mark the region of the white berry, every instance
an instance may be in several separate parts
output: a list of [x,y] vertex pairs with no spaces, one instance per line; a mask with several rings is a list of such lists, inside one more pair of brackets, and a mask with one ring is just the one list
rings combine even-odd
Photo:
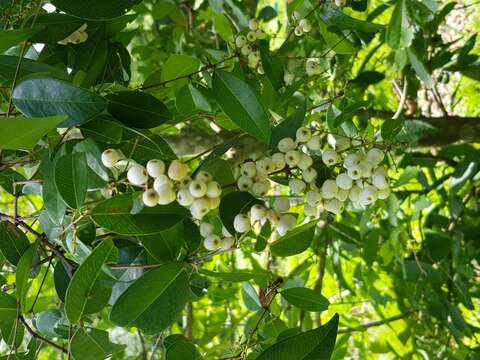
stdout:
[[221,239],[216,235],[211,235],[207,237],[204,240],[203,244],[206,249],[210,251],[214,251],[221,247]]
[[322,194],[323,198],[327,199],[331,199],[335,197],[338,191],[338,187],[335,181],[333,180],[327,179],[322,185]]
[[383,161],[384,157],[385,156],[383,151],[379,149],[375,148],[371,148],[367,153],[367,157],[368,161],[374,165],[378,165],[379,163]]
[[252,161],[250,161],[245,163],[240,166],[240,171],[242,175],[252,178],[253,177],[256,175],[256,164]]
[[343,211],[344,207],[343,203],[337,199],[329,199],[331,200],[327,200],[324,205],[325,209],[326,210],[334,214],[339,214]]
[[247,40],[245,36],[244,35],[240,35],[236,37],[235,42],[236,47],[241,48],[245,45],[247,44]]
[[352,178],[346,173],[340,173],[336,178],[336,183],[339,188],[347,190],[351,188],[352,186]]
[[322,195],[317,191],[311,190],[306,193],[306,200],[309,205],[314,207],[319,206],[322,200]]
[[148,179],[148,175],[144,167],[140,165],[137,165],[130,168],[127,173],[127,178],[129,182],[133,185],[140,186],[144,185],[147,181]]
[[303,192],[305,190],[306,186],[305,182],[299,179],[294,178],[289,181],[289,189],[292,194],[299,194]]
[[378,199],[382,199],[383,200],[388,198],[391,192],[390,188],[386,187],[388,188],[382,189],[378,189],[377,192]]
[[316,135],[313,135],[310,140],[306,143],[307,148],[310,150],[315,151],[320,150],[321,144],[321,140],[320,136]]
[[278,144],[278,148],[281,152],[285,153],[296,148],[296,144],[294,140],[291,138],[287,137],[280,140]]
[[302,177],[305,182],[310,183],[314,182],[317,176],[317,171],[313,168],[308,168],[302,171]]
[[209,205],[209,209],[212,210],[213,210],[219,207],[220,203],[220,197],[207,197],[207,198]]
[[252,206],[250,210],[250,216],[252,221],[260,221],[264,216],[265,218],[266,212],[267,210],[262,205],[256,204]]
[[163,161],[158,159],[153,159],[147,162],[146,168],[147,172],[151,177],[156,178],[165,173],[165,165]]
[[190,182],[189,186],[189,190],[193,197],[198,198],[200,198],[206,195],[207,191],[207,185],[204,181],[194,180]]
[[367,186],[363,189],[362,189],[359,195],[359,201],[360,205],[365,206],[367,206],[371,204],[376,201],[378,197],[377,190],[372,186]]
[[239,214],[235,216],[233,224],[235,231],[239,233],[245,233],[249,231],[250,231],[251,227],[250,220],[246,215],[242,214]]
[[248,42],[254,42],[256,39],[256,31],[250,31],[248,32],[246,37]]
[[152,207],[156,206],[158,203],[159,197],[158,193],[154,190],[153,189],[149,189],[145,191],[144,191],[142,195],[142,200],[145,206]]
[[275,228],[278,233],[282,236],[283,236],[296,225],[297,220],[296,217],[291,214],[286,214],[281,216]]
[[159,197],[158,204],[162,205],[166,205],[171,203],[176,200],[177,196],[170,185],[167,183],[160,185],[158,192]]
[[214,228],[212,224],[206,222],[202,222],[199,226],[199,229],[201,236],[205,238],[210,235],[213,234]]
[[221,246],[222,250],[228,250],[232,248],[235,242],[235,239],[232,237],[224,237],[226,238],[221,239]]
[[311,138],[312,136],[311,132],[308,128],[304,127],[300,127],[296,132],[296,140],[299,142],[304,143],[308,142]]
[[296,167],[300,160],[300,154],[298,151],[294,150],[289,150],[285,155],[285,161],[287,165],[291,168]]
[[269,185],[268,181],[260,181],[262,182],[257,182],[253,183],[251,190],[251,191],[255,196],[260,197],[265,196],[269,189]]
[[101,155],[101,160],[102,162],[105,167],[110,168],[114,167],[121,158],[121,156],[119,152],[115,149],[106,149]]
[[330,166],[336,164],[339,160],[338,154],[332,149],[326,149],[322,154],[322,161],[328,166]]
[[183,188],[179,190],[177,194],[177,202],[181,205],[187,207],[191,205],[194,201],[196,199],[193,197],[188,189],[189,188]]
[[162,185],[166,184],[171,188],[173,188],[173,183],[165,174],[161,175],[154,180],[153,186],[155,190],[155,191],[160,192],[160,189]]
[[205,182],[209,182],[213,180],[213,178],[211,174],[205,171],[198,171],[196,175],[195,176],[195,180],[197,180]]
[[247,191],[251,188],[253,184],[253,180],[249,177],[242,175],[242,177],[241,175],[237,181],[237,184],[238,188],[242,191]]
[[285,155],[281,153],[276,153],[272,155],[271,159],[275,167],[275,170],[282,170],[286,165],[285,159]]
[[173,180],[178,181],[182,180],[187,174],[189,170],[188,166],[184,163],[178,160],[173,160],[175,161],[172,161],[168,169],[168,177]]
[[353,180],[357,180],[361,178],[362,174],[361,169],[359,165],[353,165],[347,169],[347,173],[349,177]]
[[251,53],[252,49],[253,48],[249,45],[247,44],[241,47],[241,54],[246,56]]
[[210,209],[210,207],[208,199],[202,198],[197,198],[192,204],[190,208],[190,210],[195,219],[202,219],[204,215],[206,215]]
[[259,24],[257,20],[255,19],[250,19],[248,25],[251,30],[257,30],[259,26]]
[[299,168],[302,170],[304,170],[310,167],[313,163],[313,159],[309,156],[305,154],[301,153],[300,158],[297,164],[298,168]]
[[312,28],[311,25],[307,19],[302,19],[301,21],[300,19],[299,26],[302,28],[303,32],[307,33],[311,31]]

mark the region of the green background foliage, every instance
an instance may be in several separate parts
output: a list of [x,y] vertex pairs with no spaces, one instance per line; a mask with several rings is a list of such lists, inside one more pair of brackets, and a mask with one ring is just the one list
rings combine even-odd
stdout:
[[[480,108],[480,42],[476,40],[480,22],[480,5],[473,0],[450,2],[442,0],[344,1],[316,0],[195,0],[88,0],[24,1],[0,0],[0,359],[211,359],[472,359],[480,357]],[[303,125],[371,144],[381,141],[392,181],[392,196],[364,209],[349,208],[337,217],[325,212],[309,223],[298,206],[291,209],[303,224],[272,242],[270,227],[238,238],[235,248],[211,253],[203,248],[198,223],[178,203],[143,208],[140,192],[102,164],[101,152],[113,147],[140,164],[154,158],[167,161],[185,159],[193,171],[208,170],[224,188],[219,208],[207,216],[219,231],[223,225],[234,234],[233,218],[261,200],[234,188],[239,164],[251,156],[261,156]],[[250,18],[257,18],[268,36],[255,44],[263,69],[251,65],[234,43],[238,35],[247,35]],[[297,15],[310,21],[312,31],[295,36],[293,20]],[[313,162],[322,181],[330,175],[318,155]],[[307,61],[316,61],[319,71],[309,76],[305,70]],[[63,41],[80,30],[83,41]],[[277,184],[288,184],[288,174],[277,174]]]

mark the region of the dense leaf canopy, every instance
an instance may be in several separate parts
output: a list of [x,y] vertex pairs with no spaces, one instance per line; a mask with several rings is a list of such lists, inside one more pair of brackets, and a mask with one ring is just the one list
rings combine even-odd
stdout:
[[337,359],[478,359],[480,355],[480,83],[480,46],[476,40],[480,21],[480,5],[473,0],[369,0],[100,0],[0,0],[0,359],[150,359],[185,360],[214,359],[304,360]]

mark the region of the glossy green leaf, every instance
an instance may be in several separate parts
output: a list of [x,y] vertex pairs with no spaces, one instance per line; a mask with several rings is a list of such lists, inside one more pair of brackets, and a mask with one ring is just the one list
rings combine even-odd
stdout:
[[397,0],[396,4],[391,17],[389,25],[388,25],[386,34],[387,44],[394,49],[404,48],[410,46],[413,39],[413,33],[410,27],[410,21],[408,17],[408,12],[407,7],[406,0]]
[[187,340],[180,340],[175,342],[167,348],[166,353],[166,360],[199,360],[203,359],[197,348],[192,343]]
[[247,83],[242,80],[231,73],[219,70],[214,73],[212,82],[213,84],[213,90],[216,99],[225,114],[244,131],[261,140],[268,143],[271,135],[270,122],[267,114],[256,95]]
[[106,200],[98,204],[92,211],[92,219],[100,226],[108,230],[125,235],[135,235],[140,236],[157,234],[173,226],[184,219],[187,215],[186,209],[177,204],[173,204],[151,208],[145,208],[139,213],[131,215],[131,211],[135,196],[127,193]]
[[26,299],[29,286],[28,281],[33,261],[36,254],[36,246],[30,245],[27,249],[22,255],[18,263],[16,271],[16,280],[17,298],[20,304],[20,306],[23,312],[27,312],[26,305]]
[[97,20],[115,18],[125,14],[127,11],[135,5],[141,2],[141,0],[103,0],[99,2],[95,0],[84,0],[80,1],[74,0],[53,0],[52,4],[66,13],[79,18]]
[[[171,160],[176,159],[176,156],[169,144],[160,136],[155,134],[147,137],[141,137],[138,142],[131,142],[121,149],[126,154],[132,154],[132,158],[139,163],[143,163],[147,162],[151,159],[156,158],[154,159]],[[133,129],[127,128],[124,130],[131,130]]]
[[57,324],[62,318],[62,314],[59,310],[55,309],[48,309],[37,314],[34,324],[38,331],[43,335],[49,337],[56,337],[59,335],[54,331]]
[[276,147],[281,139],[286,137],[296,138],[296,132],[298,128],[302,126],[305,117],[306,109],[306,102],[304,101],[298,109],[272,129],[272,134],[270,143],[272,147]]
[[126,327],[135,326],[148,334],[153,334],[163,330],[173,323],[180,315],[189,297],[189,288],[188,277],[183,265],[176,263],[170,263],[148,271],[140,278],[133,283],[118,299],[113,306],[110,315],[110,320],[117,325]]
[[37,28],[26,28],[14,30],[0,30],[0,54],[12,47],[17,45],[26,40],[27,40],[40,30],[38,26]]
[[255,288],[248,282],[243,282],[242,287],[242,294],[243,300],[245,305],[249,310],[254,311],[262,310],[262,305],[259,297]]
[[82,126],[81,128],[82,134],[93,139],[98,142],[113,144],[117,144],[121,141],[123,133],[123,125],[118,122],[112,117],[109,115],[100,115]]
[[170,113],[166,106],[159,100],[150,94],[138,91],[121,91],[107,96],[108,104],[107,108],[108,112],[118,120],[129,127],[146,129],[155,127],[169,120],[171,117]]
[[179,222],[173,226],[154,235],[142,236],[139,238],[146,250],[158,261],[175,261],[184,243],[184,227],[182,222]]
[[55,184],[58,191],[67,205],[72,208],[80,208],[84,203],[87,191],[88,185],[87,159],[85,153],[79,153],[68,154],[59,158],[55,165]]
[[230,272],[216,272],[204,269],[203,268],[200,272],[208,277],[217,278],[224,281],[229,282],[242,282],[247,281],[261,277],[265,277],[268,275],[265,273],[253,272],[249,271],[237,270]]
[[[67,79],[68,75],[65,66],[63,69],[61,66],[57,67],[29,59],[25,58],[22,61],[21,67],[18,73],[18,77],[19,79],[35,73],[60,79]],[[0,55],[0,83],[10,83],[15,76],[19,58],[18,56],[4,55]]]
[[57,115],[69,115],[68,119],[59,125],[61,127],[67,127],[80,125],[90,120],[103,111],[106,107],[106,102],[102,97],[94,93],[64,81],[48,78],[33,78],[21,82],[15,88],[13,94],[13,102],[18,109],[24,114],[29,117],[45,117]]
[[323,311],[328,309],[329,303],[328,299],[327,299],[318,292],[308,288],[302,287],[295,287],[283,290],[280,292],[281,296],[291,304],[302,309],[307,311],[318,312]]
[[17,302],[15,298],[5,292],[0,291],[0,333],[1,337],[5,343],[10,344],[15,343],[18,347],[21,343],[23,338],[24,328],[20,325],[16,326],[18,309],[17,308]]
[[433,80],[430,74],[424,64],[419,58],[414,49],[410,48],[407,48],[407,50],[408,58],[414,70],[419,78],[424,82],[427,87],[432,87],[434,84]]
[[298,227],[290,231],[285,235],[281,237],[270,245],[270,249],[272,253],[272,255],[277,256],[285,257],[295,255],[301,253],[307,249],[310,245],[312,241],[315,231],[316,221],[313,221]]
[[337,26],[339,28],[343,30],[348,30],[366,32],[376,32],[382,29],[383,25],[378,24],[354,18],[347,15],[340,10],[336,7],[332,6],[324,6],[319,13],[320,18],[324,21],[329,25]]
[[83,314],[89,297],[90,297],[95,284],[101,272],[102,266],[111,255],[115,248],[111,238],[107,238],[98,245],[76,271],[73,276],[66,291],[65,302],[65,312],[68,319],[71,323],[78,323]]
[[385,78],[384,74],[377,71],[364,71],[360,73],[353,79],[349,82],[352,83],[359,84],[364,86],[369,85],[375,84],[381,81]]
[[253,205],[262,203],[257,199],[247,192],[236,191],[229,193],[222,198],[219,208],[220,219],[221,219],[223,224],[228,230],[232,234],[236,233],[233,226],[233,221],[236,215],[248,212]]
[[402,129],[404,125],[404,120],[400,118],[398,119],[389,119],[385,120],[381,127],[381,134],[383,139],[386,140],[392,140]]
[[176,103],[176,107],[180,114],[187,116],[199,111],[211,112],[211,107],[208,101],[202,93],[197,88],[190,84],[187,84],[178,91],[175,102]]
[[337,313],[331,320],[321,327],[282,339],[265,349],[255,360],[330,360],[332,354],[335,346],[337,332],[338,328],[339,317]]
[[281,59],[273,54],[269,51],[268,47],[264,46],[260,46],[260,54],[263,68],[268,79],[275,89],[279,89],[283,84],[283,63]]
[[328,46],[331,50],[338,54],[346,55],[355,54],[358,50],[350,40],[339,31],[337,32],[332,31],[332,27],[330,27],[323,21],[319,19],[319,30],[324,40]]
[[85,328],[80,328],[76,331],[71,340],[71,346],[70,348],[73,359],[78,360],[103,360],[124,350],[125,345],[122,345],[110,342],[109,337],[109,333],[106,331],[87,327]]
[[53,117],[37,118],[27,118],[21,117],[0,119],[0,149],[20,150],[31,151],[33,148],[41,138],[51,130],[57,127],[57,125],[67,119],[67,116],[51,116]]
[[5,258],[13,265],[16,266],[24,252],[28,249],[29,243],[28,239],[24,233],[12,223],[5,221],[0,221],[0,250]]

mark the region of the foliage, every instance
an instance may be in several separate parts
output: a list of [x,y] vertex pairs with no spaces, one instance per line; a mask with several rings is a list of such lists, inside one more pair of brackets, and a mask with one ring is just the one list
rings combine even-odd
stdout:
[[480,352],[480,263],[479,240],[480,132],[478,102],[480,56],[476,30],[480,21],[478,3],[404,0],[183,1],[177,0],[27,1],[0,0],[0,354],[2,359],[199,359],[477,359]]

